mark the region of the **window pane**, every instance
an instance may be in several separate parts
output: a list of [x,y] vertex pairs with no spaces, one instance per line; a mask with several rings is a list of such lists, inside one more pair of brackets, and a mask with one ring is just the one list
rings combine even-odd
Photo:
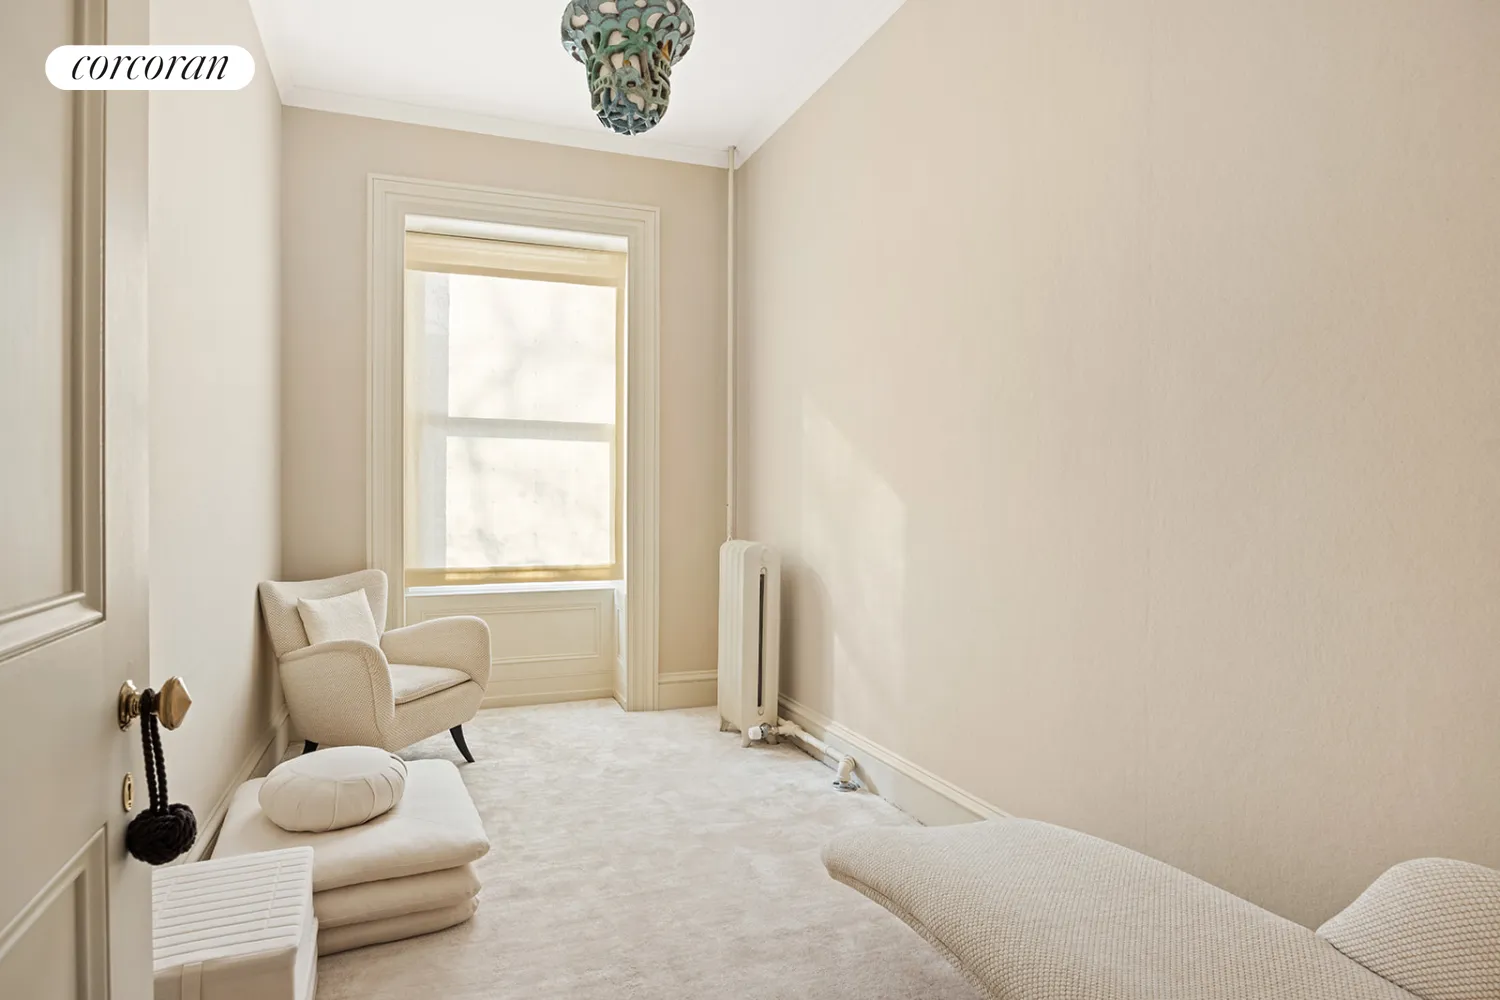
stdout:
[[616,413],[616,288],[458,274],[425,276],[448,283],[448,415],[456,417],[614,424]]
[[[575,269],[564,282],[414,269],[406,273],[406,566],[411,571],[540,570],[613,567],[619,556],[616,534],[617,356],[622,291],[611,285],[580,284]],[[620,269],[613,265],[600,268],[601,279]]]
[[447,438],[446,489],[446,566],[456,568],[507,567],[607,566],[614,562],[612,510],[611,443],[497,438]]

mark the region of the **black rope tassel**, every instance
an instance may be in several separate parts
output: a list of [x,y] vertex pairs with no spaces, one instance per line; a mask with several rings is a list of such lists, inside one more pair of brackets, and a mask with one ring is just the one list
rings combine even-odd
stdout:
[[168,804],[166,770],[157,717],[157,693],[150,688],[141,694],[140,712],[143,754],[150,802],[148,808],[131,820],[126,832],[126,847],[135,858],[153,865],[169,863],[185,853],[195,842],[197,830],[196,817],[189,806],[179,803]]

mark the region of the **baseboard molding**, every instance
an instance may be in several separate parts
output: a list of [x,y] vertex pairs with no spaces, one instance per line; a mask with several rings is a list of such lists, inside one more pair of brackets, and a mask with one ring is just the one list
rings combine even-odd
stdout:
[[198,817],[199,833],[194,847],[180,860],[185,863],[197,862],[211,856],[219,831],[235,792],[246,781],[265,775],[280,762],[285,754],[290,735],[289,713],[284,708],[264,737],[257,742],[210,811],[206,815]]
[[579,690],[550,691],[503,695],[494,694],[488,695],[483,699],[480,706],[481,710],[485,709],[526,706],[531,705],[579,701],[613,699],[619,700],[612,686]]
[[664,673],[658,675],[658,683],[662,685],[685,684],[707,682],[717,682],[717,670]]
[[709,706],[717,703],[717,670],[658,674],[657,706],[659,710],[671,710]]
[[818,738],[855,757],[858,763],[857,774],[866,787],[925,825],[947,825],[984,819],[1008,818],[1009,814],[965,791],[891,750],[857,733],[787,696],[781,696],[780,701],[782,716]]
[[[668,710],[709,706],[717,703],[717,670],[659,674],[657,686],[657,709]],[[523,692],[503,694],[489,693],[481,702],[481,709],[500,708],[575,701],[612,699],[624,706],[623,694],[612,686],[591,686],[587,688]]]

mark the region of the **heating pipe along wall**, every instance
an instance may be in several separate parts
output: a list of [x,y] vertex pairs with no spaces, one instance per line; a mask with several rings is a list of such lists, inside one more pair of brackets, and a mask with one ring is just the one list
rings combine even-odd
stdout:
[[837,777],[834,784],[842,790],[849,791],[859,787],[854,776],[857,765],[855,758],[835,748],[804,730],[798,724],[780,718],[776,727],[756,726],[751,728],[748,735],[755,741],[766,739],[772,735],[794,739],[811,748],[823,757],[835,762]]
[[727,333],[726,356],[727,381],[726,541],[734,540],[736,528],[737,401],[737,209],[737,148],[732,146],[728,149],[727,234],[727,304],[726,329]]

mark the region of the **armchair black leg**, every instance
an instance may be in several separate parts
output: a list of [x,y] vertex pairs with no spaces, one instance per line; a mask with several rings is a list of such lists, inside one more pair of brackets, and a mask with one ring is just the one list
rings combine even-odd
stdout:
[[307,740],[304,743],[304,754],[309,754],[317,750],[318,746],[318,742]]
[[461,725],[451,728],[450,733],[457,747],[467,762],[474,763],[475,759],[467,746]]

